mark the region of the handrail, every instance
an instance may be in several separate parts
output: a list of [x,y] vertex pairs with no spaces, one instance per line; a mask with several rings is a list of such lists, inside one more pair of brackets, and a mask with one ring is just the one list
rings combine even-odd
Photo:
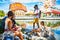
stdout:
[[[29,17],[25,16],[27,17],[23,16],[22,16],[20,17],[16,17],[15,21],[16,20],[34,20],[34,17],[28,16]],[[60,17],[41,17],[40,20],[60,20]],[[0,17],[0,19],[3,19],[5,17]]]

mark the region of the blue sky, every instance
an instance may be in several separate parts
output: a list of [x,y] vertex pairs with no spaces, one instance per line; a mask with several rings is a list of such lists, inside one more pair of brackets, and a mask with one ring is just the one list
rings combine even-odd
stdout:
[[60,0],[56,0],[56,5],[60,5]]
[[[26,6],[28,10],[33,10],[33,6],[36,4],[38,4],[40,8],[42,5],[44,4],[38,0],[32,0],[34,1],[30,0],[29,1],[27,0],[26,1],[24,0],[20,1],[22,0],[19,1],[21,2]],[[15,2],[13,1],[17,2],[16,1],[18,2],[18,0],[0,0],[0,10],[5,10],[3,11],[8,12],[9,8],[9,4]],[[56,0],[56,7],[60,8],[60,0]]]

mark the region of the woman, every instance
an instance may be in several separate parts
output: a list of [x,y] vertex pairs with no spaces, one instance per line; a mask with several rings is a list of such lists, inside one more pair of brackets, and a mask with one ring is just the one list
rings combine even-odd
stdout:
[[35,17],[34,18],[33,29],[35,29],[35,22],[37,25],[39,29],[39,19],[41,15],[41,11],[39,10],[38,5],[35,5],[34,7],[34,11]]
[[16,31],[18,29],[15,30],[11,27],[13,27],[13,23],[11,19],[12,19],[14,15],[12,11],[9,11],[7,15],[8,15],[8,18],[6,18],[5,25],[5,32],[9,31],[13,32],[14,36],[18,36],[21,40],[23,40],[23,37],[21,33],[22,32]]

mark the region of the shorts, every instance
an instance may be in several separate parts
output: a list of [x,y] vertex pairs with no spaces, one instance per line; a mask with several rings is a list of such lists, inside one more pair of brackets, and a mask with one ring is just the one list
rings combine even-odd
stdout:
[[37,19],[36,17],[34,20],[35,23],[38,23],[39,21],[38,17]]
[[5,37],[7,35],[14,36],[14,33],[11,31],[6,31],[3,33],[3,37]]

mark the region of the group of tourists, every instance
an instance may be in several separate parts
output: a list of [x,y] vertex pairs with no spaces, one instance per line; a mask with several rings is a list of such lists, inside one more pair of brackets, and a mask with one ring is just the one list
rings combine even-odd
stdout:
[[11,11],[9,11],[5,20],[5,24],[4,31],[5,34],[10,32],[10,33],[14,35],[12,36],[17,36],[22,40],[23,40],[23,36],[21,30],[20,31],[21,28],[17,26],[15,20],[15,16],[13,12]]
[[[54,33],[52,31],[51,27],[46,27],[44,23],[44,21],[41,21],[39,25],[39,20],[41,16],[41,10],[39,10],[38,5],[35,5],[34,8],[34,13],[36,14],[34,18],[33,29],[31,33],[36,35],[40,37],[44,37],[48,39],[49,40],[55,40]],[[35,25],[36,23],[38,27],[36,30]]]
[[[52,34],[53,36],[53,32],[50,31],[49,33],[48,28],[45,27],[44,22],[45,21],[41,21],[39,25],[39,19],[41,16],[41,12],[38,7],[38,5],[35,5],[34,8],[34,13],[35,15],[33,25],[33,31],[32,29],[31,34],[35,34],[36,32],[37,36],[42,37],[40,36],[45,37],[51,37]],[[13,37],[17,36],[21,39],[19,40],[24,40],[21,29],[21,26],[17,26],[15,20],[15,15],[13,11],[9,11],[7,14],[7,16],[5,18],[5,22],[4,33],[8,33],[9,32],[15,36]],[[36,23],[38,27],[36,30],[35,25]],[[50,36],[48,35],[51,34]],[[53,40],[55,40],[54,38]]]

